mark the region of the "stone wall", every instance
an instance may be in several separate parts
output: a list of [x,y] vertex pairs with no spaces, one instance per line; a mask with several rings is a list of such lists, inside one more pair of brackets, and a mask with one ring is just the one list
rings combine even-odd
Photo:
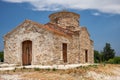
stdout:
[[70,50],[68,46],[70,45],[70,40],[64,37],[65,36],[60,36],[56,34],[54,34],[54,43],[53,56],[53,63],[56,64],[63,64],[64,63],[63,60],[63,53],[62,46],[63,48],[62,44],[64,43],[67,43],[67,54],[71,53],[70,52],[69,50]]
[[[38,64],[45,65],[50,64],[48,65],[57,64],[70,64],[81,63],[85,63],[85,50],[88,50],[88,63],[93,63],[93,45],[91,43],[91,39],[90,41],[89,35],[86,31],[85,28],[80,28],[82,29],[70,37],[67,37],[59,35],[55,33],[49,32],[49,31],[32,24],[28,22],[23,24],[14,31],[9,35],[8,35],[4,38],[5,40],[5,50],[4,48],[5,53],[4,60],[9,63],[14,63],[22,65],[22,42],[28,40],[32,41],[32,61],[31,63],[35,65]],[[67,44],[67,63],[64,63],[63,60],[63,55],[62,44],[65,43]],[[42,24],[41,26],[43,26]]]
[[24,24],[17,28],[17,30],[16,30],[11,34],[4,38],[5,40],[5,48],[4,50],[5,54],[4,58],[5,62],[10,63],[22,64],[22,42],[28,40],[32,41],[32,64],[45,64],[49,63],[52,59],[53,55],[52,57],[53,50],[52,52],[53,42],[52,41],[53,37],[52,39],[53,34],[46,30],[38,27],[38,26],[33,25],[29,23],[24,23]]
[[82,63],[86,63],[85,60],[85,50],[87,50],[88,56],[88,63],[93,63],[94,59],[93,61],[94,57],[92,56],[94,56],[93,51],[93,45],[91,43],[90,36],[85,27],[81,27],[80,38],[79,36],[80,40],[79,38],[80,42],[80,55],[81,53],[80,58],[80,62]]
[[[28,40],[32,41],[32,60],[31,64],[34,65],[45,65],[62,64],[71,64],[86,63],[85,61],[85,50],[87,50],[88,56],[88,61],[87,63],[92,63],[94,62],[93,43],[90,39],[90,36],[88,32],[87,33],[87,28],[83,27],[79,27],[79,15],[74,13],[68,12],[64,12],[60,13],[57,13],[53,14],[50,16],[51,22],[54,22],[54,18],[55,20],[57,16],[59,19],[57,23],[50,25],[43,25],[29,21],[30,20],[24,22],[12,31],[6,35],[5,34],[4,41],[4,61],[8,63],[12,63],[22,65],[22,42]],[[63,43],[66,43],[67,45],[67,61],[68,62],[64,63],[63,58]],[[71,35],[66,34],[69,32],[73,32],[72,33]],[[62,25],[62,28],[58,28],[58,26],[61,27]],[[65,15],[68,14],[70,15]],[[58,30],[59,29],[61,30]],[[63,35],[64,34],[66,35]]]

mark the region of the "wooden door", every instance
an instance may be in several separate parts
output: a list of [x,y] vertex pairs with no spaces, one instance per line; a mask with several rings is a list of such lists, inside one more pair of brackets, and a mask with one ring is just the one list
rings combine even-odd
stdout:
[[26,65],[31,65],[32,57],[32,41],[26,40],[28,41],[24,41],[22,44],[22,61],[23,63],[21,64]]
[[63,61],[66,62],[67,62],[67,44],[65,43],[63,43]]

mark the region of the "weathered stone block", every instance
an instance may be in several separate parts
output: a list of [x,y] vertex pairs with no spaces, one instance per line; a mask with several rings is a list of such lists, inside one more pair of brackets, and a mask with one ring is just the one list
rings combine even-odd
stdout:
[[[75,13],[70,12],[66,12],[62,11],[64,12],[60,12],[50,15],[50,17],[51,21],[47,24],[43,25],[29,20],[26,20],[20,25],[12,31],[5,35],[4,38],[4,54],[4,61],[8,63],[18,64],[23,66],[25,61],[27,65],[31,64],[32,65],[44,65],[63,64],[69,64],[88,63],[94,63],[93,43],[94,42],[90,40],[90,36],[87,30],[87,28],[79,26],[79,15]],[[24,43],[26,41],[30,41],[33,43],[27,43],[23,45],[23,41]],[[65,44],[66,44],[66,46],[62,45]]]

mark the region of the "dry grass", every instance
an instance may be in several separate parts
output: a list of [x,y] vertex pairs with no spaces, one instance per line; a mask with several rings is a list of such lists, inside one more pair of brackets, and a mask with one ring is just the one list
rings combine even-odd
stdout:
[[52,73],[48,73],[44,72],[42,73],[36,72],[34,72],[30,74],[26,74],[22,76],[24,79],[35,79],[48,80],[74,80],[76,79],[67,74],[61,75],[63,74]]
[[[3,78],[3,79],[4,80],[4,78],[4,77],[1,76],[8,74],[6,75],[18,75],[18,78],[25,80],[30,80],[28,79],[33,80],[97,80],[97,77],[100,80],[118,80],[120,79],[119,75],[120,77],[120,65],[116,65],[110,64],[104,65],[102,64],[97,66],[95,65],[93,65],[85,67],[81,67],[81,66],[77,68],[64,70],[48,69],[41,69],[37,68],[31,69],[16,69],[12,71],[4,71],[0,72],[0,79],[2,79]],[[5,79],[8,80],[10,79]]]

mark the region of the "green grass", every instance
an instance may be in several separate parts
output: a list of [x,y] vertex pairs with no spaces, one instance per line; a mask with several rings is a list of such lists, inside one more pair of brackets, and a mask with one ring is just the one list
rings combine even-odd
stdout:
[[52,71],[56,71],[58,69],[54,68],[53,67]]
[[40,68],[34,68],[35,71],[40,71]]

